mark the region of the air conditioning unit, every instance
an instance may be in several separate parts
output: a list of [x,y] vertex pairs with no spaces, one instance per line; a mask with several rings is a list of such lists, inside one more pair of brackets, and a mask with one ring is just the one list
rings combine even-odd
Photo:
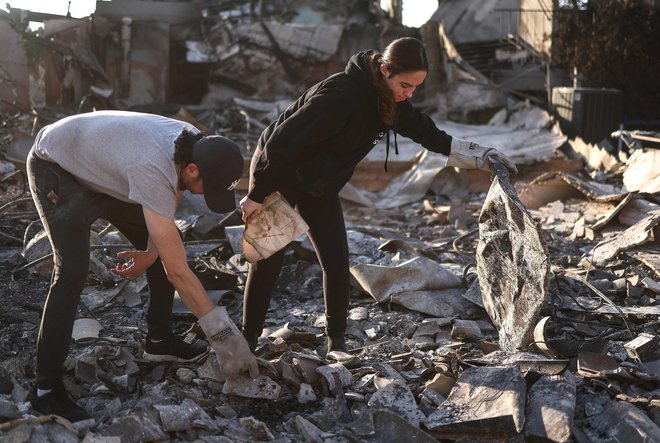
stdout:
[[619,128],[622,118],[622,92],[614,89],[605,89],[576,87],[554,87],[552,91],[552,109],[558,118],[562,131],[568,136],[572,138],[579,136],[587,143],[597,143]]

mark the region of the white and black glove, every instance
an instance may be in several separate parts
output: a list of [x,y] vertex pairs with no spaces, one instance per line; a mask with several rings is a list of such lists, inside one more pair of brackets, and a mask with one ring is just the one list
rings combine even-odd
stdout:
[[488,171],[492,171],[490,165],[489,158],[492,158],[500,162],[513,174],[517,173],[517,169],[514,163],[505,155],[493,147],[482,146],[476,143],[455,138],[452,138],[451,149],[446,165],[466,169],[476,169]]
[[215,308],[198,320],[198,322],[204,332],[209,343],[215,352],[220,368],[227,378],[234,378],[244,371],[248,371],[252,378],[259,376],[259,369],[257,359],[251,351],[245,339],[227,313],[226,308],[221,306]]

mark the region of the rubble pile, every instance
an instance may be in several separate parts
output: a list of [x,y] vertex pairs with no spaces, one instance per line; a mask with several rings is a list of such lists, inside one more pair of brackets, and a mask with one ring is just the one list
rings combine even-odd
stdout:
[[[660,359],[657,248],[659,212],[657,194],[624,191],[620,182],[637,163],[629,161],[599,183],[582,173],[542,174],[525,181],[535,167],[521,168],[520,183],[498,174],[488,192],[467,192],[459,201],[437,193],[394,209],[368,207],[345,201],[353,286],[347,341],[356,358],[341,365],[324,360],[322,274],[307,238],[295,242],[289,250],[257,351],[261,370],[260,378],[225,381],[213,357],[199,363],[160,365],[140,359],[144,335],[145,281],[118,282],[106,270],[113,264],[113,253],[127,244],[110,225],[100,220],[94,227],[94,250],[89,285],[82,296],[66,378],[68,389],[96,420],[72,425],[54,417],[35,417],[26,401],[32,381],[40,307],[50,271],[48,245],[44,244],[18,170],[3,180],[2,295],[5,304],[2,340],[2,437],[8,441],[330,441],[495,441],[538,438],[550,441],[651,441],[658,436]],[[239,248],[242,226],[230,222],[234,216],[214,219],[192,195],[177,214],[192,265],[217,303],[226,305],[235,321],[240,319],[242,286],[248,268]],[[191,314],[177,301],[177,331],[191,340],[203,337]],[[547,181],[555,183],[552,192],[571,197],[548,201]],[[225,236],[217,236],[210,227],[224,226]],[[655,151],[641,150],[630,155],[652,155]],[[520,266],[530,266],[527,277]],[[517,240],[514,225],[522,229]]]

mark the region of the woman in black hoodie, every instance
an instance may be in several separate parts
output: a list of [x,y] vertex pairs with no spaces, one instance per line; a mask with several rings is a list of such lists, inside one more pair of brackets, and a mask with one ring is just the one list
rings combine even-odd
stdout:
[[[448,156],[447,166],[489,170],[488,157],[495,156],[515,173],[515,166],[498,150],[454,138],[436,127],[432,119],[414,108],[408,100],[425,79],[429,68],[425,50],[419,39],[401,38],[390,43],[382,54],[373,50],[358,53],[353,56],[344,71],[331,76],[312,87],[282,113],[261,135],[251,163],[249,193],[240,203],[245,223],[259,213],[265,197],[277,190],[295,207],[310,227],[309,234],[323,271],[328,358],[341,360],[348,357],[344,338],[349,300],[349,272],[348,249],[344,220],[338,193],[351,177],[355,167],[386,133],[389,154],[389,130],[397,133],[411,139],[431,151]],[[281,269],[284,252],[280,251],[274,255],[251,265],[244,293],[243,332],[253,350],[262,331],[273,287]]]

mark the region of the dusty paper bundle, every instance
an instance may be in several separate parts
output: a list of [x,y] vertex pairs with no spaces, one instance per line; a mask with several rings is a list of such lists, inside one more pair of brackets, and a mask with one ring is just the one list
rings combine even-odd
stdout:
[[247,261],[252,263],[269,257],[286,246],[302,234],[306,232],[309,228],[298,212],[294,210],[278,192],[274,192],[264,199],[261,213],[246,224],[242,241],[243,254]]

